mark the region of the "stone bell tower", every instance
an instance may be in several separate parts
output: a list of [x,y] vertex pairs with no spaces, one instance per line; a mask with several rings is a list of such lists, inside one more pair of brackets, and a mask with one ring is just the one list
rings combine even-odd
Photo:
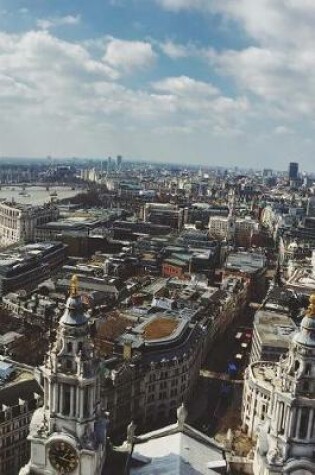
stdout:
[[315,294],[310,299],[310,306],[301,323],[301,328],[293,337],[288,357],[279,363],[277,377],[274,383],[267,422],[261,427],[257,447],[254,464],[254,475],[284,474],[289,475],[311,475],[315,473]]
[[44,406],[34,413],[30,427],[31,457],[29,464],[20,471],[20,475],[34,474],[47,475],[67,474],[80,475],[101,475],[105,457],[106,435],[106,420],[102,413],[100,406],[100,391],[98,373],[98,363],[94,354],[94,348],[89,335],[88,322],[78,290],[77,277],[73,276],[70,287],[70,295],[66,303],[65,311],[59,322],[56,341],[48,353],[41,371],[44,389]]

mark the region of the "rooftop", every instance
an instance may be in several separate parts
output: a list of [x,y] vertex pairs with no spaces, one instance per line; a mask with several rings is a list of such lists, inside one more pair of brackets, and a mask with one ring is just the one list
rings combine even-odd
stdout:
[[252,373],[253,379],[257,381],[263,387],[269,391],[276,385],[277,381],[277,363],[266,363],[258,362],[249,366]]
[[244,252],[240,252],[236,253],[232,253],[227,257],[226,268],[229,269],[239,269],[244,272],[252,273],[265,267],[265,257],[263,254]]
[[168,337],[172,335],[178,326],[179,322],[177,319],[164,317],[157,317],[144,326],[144,336],[146,340],[154,340]]
[[30,244],[25,245],[4,250],[1,251],[0,256],[0,270],[5,272],[11,270],[16,270],[20,267],[24,266],[28,262],[37,261],[38,258],[50,253],[52,251],[58,246],[62,247],[63,245],[59,242],[47,242],[41,242]]
[[259,336],[263,345],[272,345],[273,347],[284,348],[289,348],[289,343],[292,338],[292,334],[296,332],[297,328],[292,319],[285,314],[266,310],[261,310],[256,313],[254,323],[255,329],[259,334]]
[[[13,365],[12,368],[14,371],[9,377],[8,382],[2,382],[2,385],[0,387],[0,408],[3,404],[7,406],[11,406],[19,404],[19,399],[28,400],[34,397],[34,392],[41,393],[41,389],[35,379],[33,373],[29,370],[18,367]],[[7,365],[7,362],[1,361],[1,365]]]
[[36,205],[24,203],[19,203],[15,201],[1,201],[0,204],[1,207],[11,208],[16,210],[25,211],[31,211],[35,213],[39,210],[47,209],[52,207],[50,203],[45,204],[41,205]]
[[308,266],[302,267],[299,262],[299,266],[295,270],[292,275],[287,282],[287,287],[292,289],[298,292],[309,294],[315,292],[315,271]]
[[136,442],[132,456],[131,467],[130,473],[133,475],[164,475],[166,474],[175,475],[179,474],[184,475],[209,475],[221,473],[226,473],[226,464],[221,450],[217,447],[206,437],[192,429],[184,432],[167,433],[168,428],[160,429],[160,435],[156,432],[152,434],[152,438],[142,441]]

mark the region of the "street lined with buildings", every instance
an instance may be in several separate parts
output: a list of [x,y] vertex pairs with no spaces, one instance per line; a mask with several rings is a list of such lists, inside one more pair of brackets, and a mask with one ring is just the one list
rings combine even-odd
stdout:
[[[18,436],[5,438],[6,426],[0,424],[4,441],[0,447],[0,463],[6,475],[18,475],[11,458],[17,444],[23,441],[20,457],[14,460],[22,474],[54,475],[60,471],[76,475],[114,473],[129,464],[131,473],[138,459],[136,453],[150,454],[151,444],[163,437],[185,439],[189,445],[208,454],[214,469],[232,473],[277,474],[290,469],[291,457],[297,457],[299,467],[312,472],[312,411],[304,406],[305,390],[309,401],[306,406],[312,409],[313,399],[311,348],[306,354],[303,346],[312,344],[313,294],[315,290],[315,250],[310,239],[312,211],[310,191],[293,202],[291,191],[299,183],[282,175],[272,177],[280,184],[274,190],[270,174],[261,173],[246,177],[232,172],[169,171],[144,168],[140,179],[138,169],[121,161],[108,172],[96,167],[92,173],[72,167],[66,170],[78,187],[90,189],[66,202],[55,198],[43,206],[21,204],[7,200],[1,203],[3,215],[1,234],[8,247],[2,249],[0,259],[1,316],[0,321],[0,353],[4,357],[0,371],[0,401],[5,415],[10,413],[11,431],[20,424],[16,407],[29,400],[28,412]],[[4,395],[9,387],[15,387],[22,397],[9,406]],[[285,224],[288,215],[296,219],[297,230],[308,229],[296,238]],[[293,406],[296,416],[295,433],[288,429]],[[35,399],[22,391],[29,385],[34,386]],[[154,460],[145,459],[144,468],[153,470]],[[298,391],[299,404],[289,391]],[[49,181],[51,189],[53,173],[50,168]],[[28,423],[30,434],[26,441]]]

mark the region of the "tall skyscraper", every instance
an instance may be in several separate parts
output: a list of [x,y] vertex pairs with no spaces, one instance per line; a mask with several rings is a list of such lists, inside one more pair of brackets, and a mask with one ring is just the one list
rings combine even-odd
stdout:
[[122,156],[120,155],[118,155],[116,159],[116,165],[117,171],[120,171],[121,170],[122,162]]
[[290,162],[289,167],[289,179],[292,180],[296,180],[298,178],[298,174],[299,164],[296,162]]

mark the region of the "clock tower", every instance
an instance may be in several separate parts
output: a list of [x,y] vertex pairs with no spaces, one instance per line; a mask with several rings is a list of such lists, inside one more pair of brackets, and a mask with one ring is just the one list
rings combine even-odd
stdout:
[[55,343],[48,353],[41,371],[44,389],[44,405],[34,413],[30,426],[31,457],[29,463],[21,469],[20,475],[101,475],[105,457],[106,439],[106,420],[102,413],[100,406],[100,392],[98,370],[98,363],[95,357],[93,345],[90,339],[88,327],[88,321],[83,308],[81,298],[78,292],[77,279],[75,275],[71,280],[70,295],[67,301],[65,311],[60,320]]

